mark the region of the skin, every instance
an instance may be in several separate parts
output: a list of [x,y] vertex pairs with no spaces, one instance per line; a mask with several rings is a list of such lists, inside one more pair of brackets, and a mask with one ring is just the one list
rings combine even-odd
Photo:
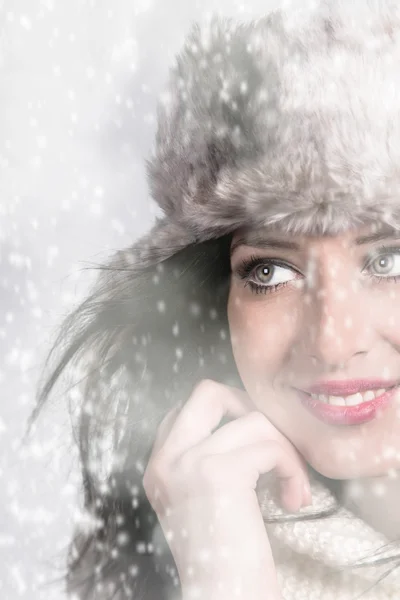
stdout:
[[[359,425],[348,426],[327,424],[314,417],[301,403],[293,387],[305,388],[317,380],[342,380],[373,377],[400,378],[400,283],[383,278],[400,274],[400,254],[379,250],[382,245],[400,248],[400,237],[353,246],[357,237],[378,230],[371,225],[333,236],[287,236],[265,229],[257,230],[261,238],[296,241],[300,250],[257,248],[254,239],[236,248],[231,257],[231,279],[228,303],[228,317],[233,354],[244,386],[255,405],[296,448],[311,466],[326,477],[344,480],[351,503],[373,524],[379,509],[380,530],[393,532],[388,524],[382,526],[382,497],[388,489],[388,505],[393,504],[393,495],[399,492],[397,473],[400,465],[400,393],[388,408],[372,421]],[[252,255],[283,261],[289,268],[278,268],[269,280],[260,264],[254,268],[248,279],[263,285],[285,280],[288,284],[269,293],[253,293],[237,273],[240,263]],[[233,235],[232,244],[252,230],[240,229]],[[387,258],[383,264],[377,257]]]

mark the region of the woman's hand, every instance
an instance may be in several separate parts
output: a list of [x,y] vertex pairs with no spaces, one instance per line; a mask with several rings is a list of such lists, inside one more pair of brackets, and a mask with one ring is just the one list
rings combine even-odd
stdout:
[[[169,412],[160,425],[143,480],[145,492],[157,515],[178,569],[184,600],[197,597],[214,600],[226,598],[276,600],[280,598],[272,555],[256,492],[257,481],[261,475],[274,469],[281,482],[281,497],[283,506],[293,512],[310,501],[309,483],[303,459],[288,440],[255,408],[247,394],[241,390],[209,380],[202,380],[195,388],[186,404]],[[223,417],[234,418],[215,431]]]

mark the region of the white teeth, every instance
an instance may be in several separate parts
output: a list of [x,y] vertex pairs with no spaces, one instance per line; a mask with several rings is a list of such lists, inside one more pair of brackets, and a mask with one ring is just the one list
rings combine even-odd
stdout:
[[382,388],[377,390],[368,390],[362,393],[359,392],[355,394],[349,395],[344,397],[340,396],[331,396],[315,394],[311,394],[312,398],[324,403],[340,406],[354,406],[366,402],[370,401],[381,395],[386,392],[386,388]]
[[311,393],[311,397],[314,399],[324,403],[329,403],[329,396],[324,395],[312,394]]
[[345,398],[345,404],[349,406],[354,406],[363,402],[364,399],[362,394],[360,393],[355,393],[357,394],[350,395]]
[[346,402],[344,398],[339,396],[329,396],[329,404],[340,406],[342,406],[346,405]]

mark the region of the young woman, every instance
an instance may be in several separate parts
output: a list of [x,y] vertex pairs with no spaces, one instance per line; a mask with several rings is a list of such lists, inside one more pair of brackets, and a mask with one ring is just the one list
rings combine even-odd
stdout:
[[67,592],[77,599],[174,599],[205,598],[213,600],[387,599],[400,597],[400,522],[396,502],[400,497],[400,286],[400,104],[400,12],[395,2],[334,2],[322,2],[299,12],[280,10],[248,24],[214,18],[207,27],[194,27],[171,75],[169,87],[161,101],[155,151],[148,163],[149,185],[163,213],[147,236],[119,252],[104,266],[89,297],[66,321],[49,360],[52,370],[40,388],[36,415],[67,366],[79,367],[76,420],[81,459],[86,520],[72,541],[67,578]]

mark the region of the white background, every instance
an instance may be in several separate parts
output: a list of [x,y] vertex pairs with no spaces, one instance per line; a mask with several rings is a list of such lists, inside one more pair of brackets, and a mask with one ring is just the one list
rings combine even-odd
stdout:
[[0,0],[0,300],[1,396],[0,411],[0,597],[4,600],[24,598],[53,600],[65,597],[61,584],[47,584],[60,574],[79,501],[77,465],[62,394],[55,395],[28,444],[21,445],[27,417],[33,406],[36,382],[60,320],[84,294],[94,274],[83,267],[100,262],[116,248],[130,244],[149,228],[158,212],[147,191],[143,161],[150,151],[155,130],[155,107],[170,65],[193,19],[202,20],[210,10],[245,17],[257,15],[278,4],[278,0],[258,0],[250,3],[177,0]]

